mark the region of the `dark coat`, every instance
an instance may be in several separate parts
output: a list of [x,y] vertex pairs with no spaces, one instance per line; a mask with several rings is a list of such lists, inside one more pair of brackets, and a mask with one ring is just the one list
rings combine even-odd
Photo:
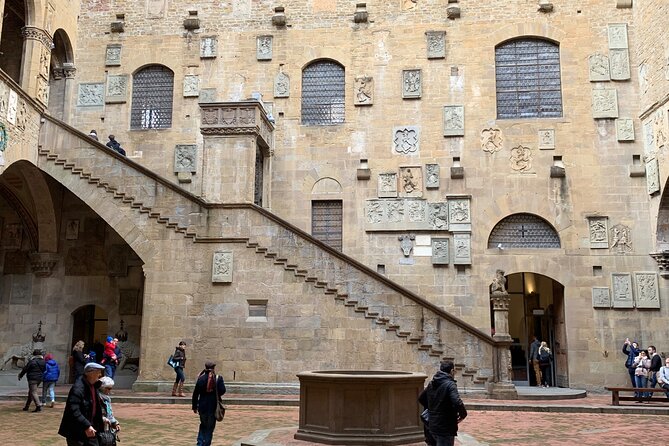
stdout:
[[649,371],[654,372],[658,372],[662,366],[662,359],[660,355],[658,354],[654,354],[651,359],[651,363]]
[[65,438],[82,441],[86,440],[85,430],[92,425],[96,431],[100,431],[104,428],[102,417],[102,402],[97,390],[100,385],[99,381],[94,384],[95,389],[96,407],[95,416],[91,423],[93,403],[91,391],[85,376],[82,376],[75,381],[69,392],[64,410],[63,416],[58,433]]
[[75,378],[84,374],[84,367],[86,363],[86,360],[82,351],[72,350],[72,354],[74,361],[73,367]]
[[27,364],[22,369],[18,376],[19,380],[26,374],[29,382],[42,382],[43,378],[43,374],[46,368],[46,364],[42,355],[38,355],[29,360]]
[[622,348],[622,352],[627,355],[627,360],[626,358],[625,366],[628,368],[634,368],[633,365],[635,358],[639,355],[640,349],[636,348],[635,348],[630,344],[624,344]]
[[176,347],[173,356],[173,360],[177,365],[174,367],[185,367],[186,360],[186,356],[185,351],[183,348]]
[[453,436],[457,435],[458,427],[458,421],[463,420],[467,416],[467,412],[458,392],[456,382],[451,375],[439,370],[435,375],[433,379],[419,397],[419,402],[428,409],[429,417],[429,430],[432,435],[439,436]]
[[[203,373],[198,378],[194,390],[192,398],[192,410],[196,410],[202,414],[214,414],[217,406],[215,391],[210,392],[206,392],[207,381],[208,379],[208,373]],[[226,391],[225,384],[223,378],[219,375],[217,380],[217,384],[219,399]]]

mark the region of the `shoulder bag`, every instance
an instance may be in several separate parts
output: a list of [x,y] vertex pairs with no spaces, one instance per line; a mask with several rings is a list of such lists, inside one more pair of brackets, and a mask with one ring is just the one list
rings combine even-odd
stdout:
[[217,403],[215,411],[215,417],[217,421],[223,421],[225,414],[226,409],[222,401],[219,396],[218,389],[218,381],[219,377],[220,376],[216,375],[215,386],[216,401]]
[[174,368],[178,365],[177,364],[174,360],[173,355],[170,355],[167,361],[167,365],[168,365],[173,368]]
[[108,429],[103,431],[98,431],[96,434],[99,446],[117,446],[116,433]]

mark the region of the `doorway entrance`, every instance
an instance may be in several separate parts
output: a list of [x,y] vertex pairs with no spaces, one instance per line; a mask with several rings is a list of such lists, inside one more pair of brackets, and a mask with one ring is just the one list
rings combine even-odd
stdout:
[[[108,316],[106,310],[94,305],[87,305],[77,309],[72,313],[73,319],[72,346],[81,339],[85,342],[84,353],[95,352],[97,361],[101,360],[104,349],[104,342],[106,339],[108,331]],[[73,370],[70,370],[70,378],[69,382],[72,382],[73,376]]]
[[513,368],[513,383],[518,386],[533,386],[537,384],[534,372],[528,358],[530,345],[534,335],[539,340],[547,343],[553,355],[553,359],[550,369],[549,382],[551,386],[569,387],[568,379],[566,334],[564,320],[564,286],[547,276],[529,272],[514,273],[507,276],[507,290],[510,296],[509,317],[509,332],[514,341],[510,348]]

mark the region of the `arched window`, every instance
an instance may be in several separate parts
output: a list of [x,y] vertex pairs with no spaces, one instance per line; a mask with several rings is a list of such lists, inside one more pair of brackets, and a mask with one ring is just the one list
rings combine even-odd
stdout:
[[304,68],[302,75],[302,124],[311,125],[333,125],[343,123],[345,114],[345,86],[344,67],[333,61],[316,61]]
[[131,129],[159,129],[171,127],[172,115],[173,95],[174,73],[168,68],[161,65],[150,65],[136,72],[133,77],[132,92]]
[[550,41],[534,38],[526,38],[509,41],[498,45],[495,50],[496,91],[497,99],[497,115],[498,119],[513,118],[545,118],[562,117],[561,83],[559,45]]
[[561,248],[559,236],[553,226],[543,219],[535,215],[526,213],[520,213],[511,215],[498,222],[491,232],[488,243],[488,249],[501,248],[522,248],[526,249],[539,248]]

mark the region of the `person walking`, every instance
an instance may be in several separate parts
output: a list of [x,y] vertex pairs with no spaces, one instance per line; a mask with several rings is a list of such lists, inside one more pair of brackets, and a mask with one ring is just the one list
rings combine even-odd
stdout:
[[186,343],[182,340],[175,349],[175,351],[173,355],[174,369],[176,376],[172,391],[172,396],[184,397],[183,388],[185,379],[184,370],[185,365],[186,361],[186,355],[185,351],[186,347]]
[[217,397],[220,399],[226,391],[225,383],[222,377],[216,374],[215,369],[216,364],[210,361],[205,363],[205,368],[200,374],[196,382],[192,397],[192,409],[194,413],[199,414],[200,418],[200,424],[197,439],[197,446],[210,446],[217,421],[215,415],[216,409],[218,404]]
[[540,385],[542,380],[538,357],[538,351],[541,343],[536,336],[533,336],[530,346],[528,360],[532,366],[536,380],[535,385],[538,386]]
[[74,382],[76,382],[80,377],[84,375],[84,368],[87,362],[87,355],[85,355],[83,351],[85,344],[83,340],[78,340],[80,341],[76,342],[72,350],[72,356],[71,367],[73,368],[74,376]]
[[627,368],[631,383],[632,383],[632,387],[636,387],[635,370],[634,362],[636,358],[639,354],[639,344],[635,341],[631,342],[629,338],[626,338],[622,348],[622,352],[627,356],[625,363],[625,367]]
[[552,354],[546,342],[542,341],[538,351],[538,358],[539,366],[541,370],[541,387],[550,387],[552,383],[551,381],[550,370],[552,358]]
[[59,365],[50,352],[44,357],[45,361],[45,370],[43,376],[42,399],[42,404],[47,405],[47,395],[49,396],[50,402],[49,404],[52,409],[55,403],[55,387],[60,375]]
[[117,434],[120,430],[120,424],[114,417],[110,394],[115,383],[112,378],[105,376],[99,379],[100,384],[99,391],[102,402],[102,413],[104,429],[106,431],[110,431],[115,438]]
[[100,384],[99,379],[105,366],[90,361],[84,368],[84,375],[78,378],[72,386],[68,395],[58,434],[66,438],[68,446],[97,446],[96,433],[104,429],[102,414],[102,402],[98,390]]
[[37,390],[43,379],[43,376],[46,366],[41,350],[37,349],[33,351],[32,358],[27,362],[19,374],[17,379],[21,380],[25,374],[27,377],[29,388],[26,402],[23,411],[28,411],[32,401],[34,401],[36,407],[32,412],[41,412],[42,408],[41,407],[40,398]]
[[428,425],[429,431],[435,441],[436,446],[454,446],[458,428],[458,424],[466,418],[467,411],[458,393],[456,382],[452,375],[455,364],[451,361],[445,361],[440,364],[440,368],[426,388],[419,397],[419,402],[428,409]]

